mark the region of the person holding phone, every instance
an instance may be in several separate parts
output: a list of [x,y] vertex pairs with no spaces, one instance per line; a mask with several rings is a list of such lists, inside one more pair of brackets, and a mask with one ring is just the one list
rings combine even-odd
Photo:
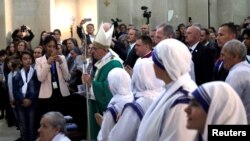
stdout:
[[32,40],[35,36],[29,27],[25,25],[20,26],[19,28],[15,29],[13,33],[12,32],[12,37],[13,41],[17,41],[24,40],[28,42],[31,42]]
[[[87,42],[87,45],[91,44],[92,43],[93,43],[95,37],[94,32],[95,31],[94,24],[90,23],[86,25],[86,30],[87,34],[86,34],[84,29],[83,26],[86,22],[90,22],[91,20],[91,18],[85,18],[81,20],[79,25],[77,27],[77,33],[82,42],[83,45],[85,39]],[[86,36],[86,39],[85,38]]]
[[70,80],[70,75],[65,57],[63,55],[59,55],[59,53],[57,49],[57,43],[56,39],[52,36],[47,36],[44,42],[45,46],[45,55],[41,57],[36,59],[36,67],[38,80],[42,83],[41,84],[39,95],[39,107],[41,114],[40,116],[45,113],[49,111],[56,110],[61,112],[64,114],[66,111],[66,105],[64,104],[67,98],[70,94],[66,81]]

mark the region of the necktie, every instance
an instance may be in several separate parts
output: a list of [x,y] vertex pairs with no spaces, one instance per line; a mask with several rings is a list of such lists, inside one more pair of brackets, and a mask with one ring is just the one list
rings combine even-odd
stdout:
[[131,45],[129,45],[128,48],[128,53],[127,51],[128,55],[131,50]]
[[56,63],[54,62],[53,61],[51,69],[52,73],[52,82],[56,82],[56,70],[57,72],[56,67]]

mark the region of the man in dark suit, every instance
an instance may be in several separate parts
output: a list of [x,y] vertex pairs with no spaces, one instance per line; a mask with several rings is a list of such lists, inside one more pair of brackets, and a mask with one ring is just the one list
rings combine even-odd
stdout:
[[95,29],[93,24],[91,23],[87,24],[86,28],[87,34],[85,32],[83,28],[83,24],[85,24],[87,22],[86,19],[83,19],[77,27],[77,33],[82,42],[83,43],[85,39],[85,34],[86,36],[87,45],[91,44],[94,40],[95,34],[94,36],[94,31]]
[[190,26],[187,30],[185,34],[185,42],[186,42],[189,49],[191,51],[193,63],[194,63],[195,77],[197,85],[200,85],[207,82],[212,81],[213,75],[214,59],[213,50],[209,48],[204,47],[200,42],[199,44],[201,32],[199,27],[194,26]]
[[127,48],[128,47],[127,34],[123,34],[121,35],[120,35],[118,39],[115,39],[113,38],[111,46],[112,50],[118,54],[120,58],[124,61],[126,60],[128,51]]
[[210,40],[210,34],[208,29],[206,28],[201,28],[201,32],[200,43],[205,46],[205,47],[210,48],[214,51],[214,54],[215,60],[219,54],[220,54],[217,43],[213,41]]
[[200,43],[206,47],[207,47],[211,48],[209,47],[214,48],[215,46],[214,42],[210,41],[210,34],[208,29],[206,28],[201,28],[200,31],[201,29]]
[[[233,39],[236,39],[237,35],[237,30],[235,25],[233,24],[235,23],[223,23],[219,28],[218,33],[216,38],[219,49],[221,50],[225,43]],[[223,62],[221,58],[218,58],[215,64],[214,70],[213,77],[214,80],[218,80],[225,81],[226,78],[228,74],[228,70],[226,70],[223,66]]]
[[[250,53],[250,29],[245,29],[242,34],[243,40],[243,42],[247,49],[247,54],[249,57]],[[250,61],[249,59],[248,61]]]
[[130,29],[128,32],[128,39],[127,39],[129,43],[129,46],[127,48],[127,56],[126,60],[125,60],[123,65],[128,68],[133,68],[134,65],[136,61],[139,57],[140,56],[136,55],[135,47],[136,41],[141,35],[140,31],[136,29]]

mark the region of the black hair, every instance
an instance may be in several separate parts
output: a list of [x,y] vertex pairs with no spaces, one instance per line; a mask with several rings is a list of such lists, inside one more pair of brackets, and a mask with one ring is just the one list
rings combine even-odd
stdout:
[[57,47],[57,42],[55,38],[53,36],[49,35],[47,36],[46,36],[44,41],[44,45],[48,44],[50,41],[54,41]]
[[137,39],[141,39],[143,43],[149,45],[150,49],[152,49],[153,43],[152,39],[148,36],[147,35],[143,35],[141,36]]
[[206,35],[209,35],[210,34],[208,29],[206,28],[201,28],[201,30],[205,31]]
[[54,29],[53,33],[58,32],[59,34],[60,35],[61,35],[61,31],[58,29]]
[[248,35],[246,36],[250,37],[250,29],[245,29],[242,33],[242,38],[244,35]]
[[2,49],[1,51],[0,49],[0,56],[4,56],[8,54],[7,53],[6,50]]
[[20,60],[22,61],[22,57],[25,55],[29,55],[31,58],[33,64],[34,62],[34,58],[32,53],[28,51],[23,51],[20,56]]
[[216,35],[216,31],[214,27],[211,26],[207,29],[211,29]]
[[229,23],[225,23],[220,26],[221,27],[226,26],[224,27],[228,27],[230,33],[231,32],[233,35],[234,33],[237,37],[237,30],[236,25],[232,22],[227,22]]

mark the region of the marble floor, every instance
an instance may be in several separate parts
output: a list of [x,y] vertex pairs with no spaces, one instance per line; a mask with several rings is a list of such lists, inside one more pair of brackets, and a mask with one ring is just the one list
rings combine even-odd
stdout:
[[15,129],[17,128],[13,126],[14,127],[8,127],[5,119],[1,119],[0,122],[0,141],[13,141],[17,139],[19,136],[20,138],[20,131]]

